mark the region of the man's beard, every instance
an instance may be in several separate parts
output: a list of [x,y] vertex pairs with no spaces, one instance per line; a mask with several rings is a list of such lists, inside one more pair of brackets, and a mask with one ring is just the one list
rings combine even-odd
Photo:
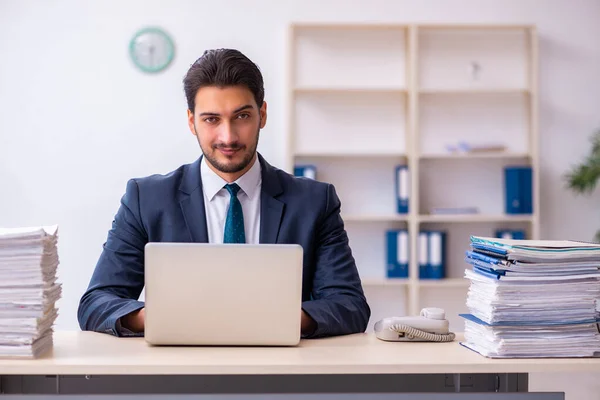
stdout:
[[[201,150],[209,163],[219,171],[225,173],[236,173],[245,169],[252,161],[256,152],[259,138],[260,126],[257,131],[256,141],[248,148],[236,142],[228,145],[218,144],[211,147],[212,152],[207,152],[200,143]],[[246,149],[243,159],[239,162],[235,164],[223,163],[217,159],[216,154],[219,148],[244,151]],[[198,139],[200,144],[199,137]]]

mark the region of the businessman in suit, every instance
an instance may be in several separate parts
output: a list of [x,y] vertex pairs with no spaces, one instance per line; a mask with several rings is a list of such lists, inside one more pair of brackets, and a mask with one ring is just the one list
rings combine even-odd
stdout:
[[[184,79],[189,129],[198,141],[203,155],[193,163],[184,165],[167,174],[129,180],[88,288],[80,300],[78,318],[81,329],[106,333],[118,336],[142,336],[144,329],[144,303],[138,300],[144,285],[144,245],[149,242],[269,243],[298,244],[303,247],[303,279],[301,325],[301,336],[309,338],[364,332],[370,316],[370,309],[365,297],[340,213],[340,202],[333,185],[293,176],[272,166],[257,152],[259,133],[267,121],[267,104],[264,100],[263,78],[257,66],[239,51],[230,49],[207,50],[189,69]],[[269,321],[256,321],[263,325]]]

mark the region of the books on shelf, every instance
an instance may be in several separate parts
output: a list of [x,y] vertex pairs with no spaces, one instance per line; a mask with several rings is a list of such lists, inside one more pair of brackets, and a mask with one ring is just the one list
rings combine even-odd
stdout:
[[428,244],[429,248],[428,255],[429,255],[427,273],[426,279],[442,279],[446,277],[446,232],[440,231],[428,231]]
[[[418,251],[419,273],[419,279],[442,279],[446,277],[446,232],[440,231],[421,231],[419,234],[417,247]],[[410,253],[409,236],[408,231],[404,229],[398,230],[388,230],[386,233],[387,267],[386,269],[388,278],[409,278],[409,265]]]
[[418,237],[418,242],[417,246],[418,250],[418,259],[419,279],[424,279],[428,278],[430,265],[429,264],[429,237],[428,232],[424,231],[420,231]]
[[56,273],[59,262],[57,250],[57,226],[52,227],[44,227],[0,229],[0,358],[35,358],[44,354],[52,348],[53,340],[53,326],[58,314],[55,304],[61,297],[62,289],[58,282]]
[[513,230],[503,229],[499,229],[495,231],[495,238],[510,239],[522,240],[526,239],[526,232],[523,230]]
[[410,187],[410,181],[408,167],[407,165],[397,165],[395,172],[395,181],[397,213],[402,214],[407,214],[409,211]]
[[316,175],[317,171],[316,166],[312,165],[295,165],[294,168],[294,176],[301,177],[303,177],[311,179],[316,180]]
[[388,230],[386,233],[387,263],[386,274],[388,278],[408,278],[409,260],[409,236],[407,230]]
[[459,141],[456,143],[450,143],[446,145],[446,149],[449,153],[453,154],[458,153],[482,153],[505,152],[506,150],[506,145],[503,143],[489,142],[485,143],[472,143],[465,141]]
[[504,176],[505,212],[508,214],[531,214],[533,211],[533,179],[532,168],[527,166],[507,166],[504,170]]
[[[423,230],[419,232],[419,279],[442,279],[446,277],[447,263],[447,233],[444,231],[430,230]],[[426,249],[423,250],[422,246],[426,246]]]
[[447,264],[447,233],[443,231],[423,230],[419,232],[417,245],[418,253],[418,259],[419,279],[442,279],[446,278]]
[[488,357],[496,358],[509,357],[584,357],[600,355],[600,342],[598,302],[600,298],[600,244],[595,244],[571,241],[515,240],[471,236],[470,248],[464,258],[471,268],[465,270],[465,277],[471,281],[466,303],[470,313],[461,315],[465,318],[465,340],[463,345]]

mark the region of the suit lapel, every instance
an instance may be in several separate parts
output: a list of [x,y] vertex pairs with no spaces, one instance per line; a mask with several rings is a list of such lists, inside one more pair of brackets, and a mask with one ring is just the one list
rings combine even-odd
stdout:
[[179,189],[184,193],[180,202],[181,209],[189,232],[191,241],[201,243],[208,243],[208,232],[206,218],[201,176],[200,167],[200,162],[202,158],[200,158],[185,169],[181,184]]
[[262,191],[261,196],[261,206],[260,229],[260,243],[275,244],[277,241],[278,235],[284,208],[284,203],[270,196],[270,195]]
[[262,177],[262,181],[260,213],[260,232],[259,243],[272,244],[277,243],[278,236],[284,210],[285,203],[276,198],[283,192],[282,188],[274,168],[265,161],[259,153],[258,157],[261,164]]
[[[200,168],[201,157],[185,169],[179,190],[183,193],[180,205],[192,242],[208,243],[208,233]],[[262,183],[260,213],[260,228],[259,243],[276,244],[277,242],[285,205],[286,204],[277,198],[283,191],[275,169],[264,160],[262,156],[258,154],[259,161],[261,165],[261,175]]]

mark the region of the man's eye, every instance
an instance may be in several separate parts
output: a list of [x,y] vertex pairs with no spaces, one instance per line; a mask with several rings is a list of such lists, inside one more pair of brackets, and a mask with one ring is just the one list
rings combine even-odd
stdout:
[[251,116],[247,113],[242,113],[237,116],[238,119],[246,119],[250,117]]
[[204,122],[211,124],[217,122],[217,118],[215,117],[208,117],[204,119]]

